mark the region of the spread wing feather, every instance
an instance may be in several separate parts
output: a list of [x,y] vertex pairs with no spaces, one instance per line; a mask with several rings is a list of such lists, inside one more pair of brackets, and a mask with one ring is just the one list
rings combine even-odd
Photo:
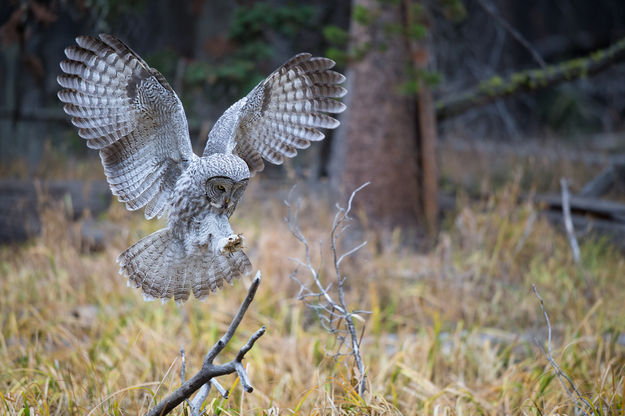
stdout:
[[209,136],[204,155],[220,151],[232,151],[246,161],[252,174],[260,171],[264,168],[263,158],[274,164],[281,164],[285,157],[294,157],[297,153],[297,149],[304,149],[310,146],[311,142],[322,140],[325,136],[318,128],[333,129],[339,125],[339,121],[324,113],[339,113],[345,110],[345,105],[336,99],[345,95],[347,91],[339,85],[346,78],[339,73],[331,70],[335,63],[328,58],[314,57],[307,53],[301,53],[292,58],[280,67],[259,84],[244,98],[233,105],[216,124]]
[[178,177],[188,162],[194,157],[190,142],[186,117],[181,102],[171,87],[158,71],[148,66],[146,62],[121,41],[113,36],[104,34],[96,38],[85,36],[76,38],[77,45],[66,48],[65,53],[68,59],[61,62],[61,69],[65,72],[56,79],[63,88],[58,94],[59,99],[65,103],[64,109],[78,129],[79,136],[85,139],[90,148],[98,149],[111,190],[131,211],[145,207],[145,218],[161,217],[169,208],[169,198]]

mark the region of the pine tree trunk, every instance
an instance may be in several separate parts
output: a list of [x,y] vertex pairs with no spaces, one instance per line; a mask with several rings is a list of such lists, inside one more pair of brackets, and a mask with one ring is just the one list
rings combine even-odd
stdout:
[[[420,201],[423,212],[425,226],[428,236],[435,240],[438,233],[438,219],[439,215],[438,190],[437,135],[437,128],[436,115],[432,92],[427,84],[423,79],[418,79],[418,90],[416,96],[418,128],[419,157],[418,164],[420,172],[420,183],[422,187]],[[412,62],[417,73],[428,69],[430,60],[429,43],[427,39],[418,40],[414,38],[409,38]],[[410,26],[418,23],[430,28],[430,18],[425,7],[418,17],[406,12],[406,24]],[[406,9],[412,6],[414,0],[405,0],[404,4]],[[416,4],[421,3],[416,0]]]
[[422,82],[417,97],[420,145],[420,154],[422,186],[421,200],[427,232],[430,237],[435,238],[438,233],[438,218],[439,214],[438,195],[438,181],[437,144],[437,126],[432,94],[431,90]]
[[[388,36],[384,30],[384,25],[402,22],[401,9],[396,5],[375,0],[354,0],[352,5],[366,7],[371,15],[380,16],[372,23],[364,25],[352,19],[350,31],[351,38],[359,45],[368,43],[374,46],[358,60],[352,63],[348,72],[348,110],[342,119],[343,126],[334,140],[330,166],[330,174],[334,186],[345,195],[368,180],[372,183],[360,193],[356,201],[367,216],[367,220],[371,225],[391,230],[399,226],[404,231],[417,230],[418,220],[421,213],[419,206],[418,162],[414,98],[399,93],[399,84],[406,79],[405,72],[409,52],[406,44],[400,36]],[[385,47],[376,47],[382,43]]]

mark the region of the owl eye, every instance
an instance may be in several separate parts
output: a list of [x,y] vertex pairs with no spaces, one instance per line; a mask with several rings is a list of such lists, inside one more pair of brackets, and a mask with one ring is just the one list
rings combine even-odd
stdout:
[[225,187],[223,185],[219,185],[217,186],[218,190],[223,191],[225,191]]

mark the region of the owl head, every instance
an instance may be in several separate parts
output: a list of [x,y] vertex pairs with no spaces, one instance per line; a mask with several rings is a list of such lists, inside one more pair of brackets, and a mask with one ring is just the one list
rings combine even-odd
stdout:
[[205,187],[206,196],[211,210],[213,210],[218,214],[226,214],[230,217],[243,194],[248,182],[248,179],[237,181],[231,178],[222,176],[215,176],[207,179]]
[[227,214],[228,218],[234,211],[245,190],[249,180],[250,174],[247,164],[240,157],[230,154],[215,154],[201,158],[201,169],[202,173],[197,177],[199,187],[205,195],[209,210],[218,214]]

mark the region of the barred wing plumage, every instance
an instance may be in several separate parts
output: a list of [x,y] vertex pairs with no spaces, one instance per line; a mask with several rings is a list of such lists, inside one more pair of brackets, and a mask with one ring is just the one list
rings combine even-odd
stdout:
[[347,91],[339,85],[346,79],[342,74],[331,70],[335,64],[331,59],[313,56],[307,53],[300,53],[289,60],[256,86],[250,93],[227,110],[210,133],[204,155],[220,151],[232,151],[246,161],[252,174],[261,171],[264,167],[263,158],[274,164],[281,164],[285,157],[294,157],[297,153],[297,149],[306,149],[312,142],[322,140],[325,136],[318,128],[337,128],[340,122],[325,113],[340,113],[345,109],[345,105],[336,99],[344,96]]
[[102,34],[98,38],[83,36],[76,38],[76,45],[65,48],[67,59],[60,63],[64,74],[57,77],[58,82],[64,89],[58,93],[59,99],[65,103],[64,109],[90,148],[98,149],[112,193],[132,211],[145,207],[145,215],[148,219],[165,214],[169,208],[169,199],[177,179],[189,160],[197,156],[192,151],[186,117],[181,102],[171,87],[159,72],[151,67],[119,39],[111,35]]
[[[185,114],[180,100],[162,75],[117,38],[103,34],[97,38],[84,36],[76,38],[76,44],[64,50],[68,59],[60,63],[64,74],[57,78],[63,89],[58,94],[80,135],[90,148],[98,149],[111,191],[131,210],[143,208],[148,219],[170,212],[167,226],[141,239],[119,256],[120,270],[128,276],[130,284],[142,289],[147,298],[175,299],[180,302],[186,301],[192,292],[199,299],[250,270],[251,264],[242,249],[242,237],[231,230],[229,218],[240,197],[233,189],[243,189],[251,174],[263,169],[265,160],[277,164],[325,136],[319,129],[337,127],[339,122],[327,114],[343,112],[345,105],[338,101],[347,91],[339,85],[346,77],[330,69],[335,65],[331,59],[314,57],[306,53],[296,55],[256,86],[251,92],[228,109],[211,130],[202,159],[193,153]],[[231,194],[209,193],[209,182],[217,178],[225,183],[217,189]]]

